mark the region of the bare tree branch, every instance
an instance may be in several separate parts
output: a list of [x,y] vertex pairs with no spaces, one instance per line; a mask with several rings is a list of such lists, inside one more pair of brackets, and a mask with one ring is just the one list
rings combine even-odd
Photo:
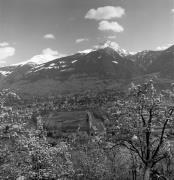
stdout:
[[153,160],[158,153],[161,146],[163,142],[164,134],[166,128],[167,122],[168,124],[169,119],[167,118],[163,126],[160,139],[159,143],[155,151],[154,152],[153,156],[152,154],[152,158]]
[[165,154],[164,153],[161,157],[157,157],[159,158],[153,160],[152,167],[157,163],[163,159],[164,159],[168,156]]

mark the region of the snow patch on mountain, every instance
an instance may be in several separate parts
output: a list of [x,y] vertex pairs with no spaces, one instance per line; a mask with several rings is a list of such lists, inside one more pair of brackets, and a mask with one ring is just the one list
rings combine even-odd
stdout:
[[67,62],[63,61],[59,61],[60,64],[65,64]]
[[74,68],[66,68],[68,69],[63,69],[59,71],[61,72],[68,72],[74,70]]
[[118,62],[116,61],[112,61],[113,63],[118,64]]
[[74,60],[70,63],[74,63],[78,61],[79,60]]
[[63,65],[60,67],[64,68],[68,66],[67,65]]
[[61,68],[58,66],[46,66],[48,67],[43,67],[35,68],[28,72],[27,74],[30,73],[39,71],[44,70],[57,69]]
[[55,66],[57,64],[54,63],[52,63],[48,66],[52,67],[50,66]]
[[101,56],[100,56],[96,59],[101,59],[103,57]]
[[78,53],[85,54],[87,54],[93,51],[96,51],[93,49],[85,49],[87,50],[78,51]]
[[13,72],[7,71],[0,71],[0,75],[1,74],[5,76],[6,76],[12,73]]

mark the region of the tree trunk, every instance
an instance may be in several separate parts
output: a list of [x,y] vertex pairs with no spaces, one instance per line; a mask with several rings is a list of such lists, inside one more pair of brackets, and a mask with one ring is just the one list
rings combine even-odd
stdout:
[[132,180],[136,180],[136,175],[137,177],[136,173],[136,170],[132,170]]
[[145,167],[144,171],[144,175],[143,180],[150,180],[150,172],[151,168],[149,167]]

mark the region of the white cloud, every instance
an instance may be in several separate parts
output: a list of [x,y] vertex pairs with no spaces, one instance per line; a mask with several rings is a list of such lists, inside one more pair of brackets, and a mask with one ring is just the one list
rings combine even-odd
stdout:
[[41,54],[33,56],[32,58],[26,61],[19,63],[18,64],[34,63],[39,64],[45,63],[49,61],[53,60],[57,58],[60,58],[66,55],[64,54],[62,54],[55,50],[53,50],[50,48],[45,48],[47,49],[43,49]]
[[0,47],[10,46],[9,45],[9,43],[7,42],[2,42],[1,44],[0,42]]
[[172,47],[172,44],[168,44],[164,46],[159,46],[155,49],[158,50],[164,50],[170,47],[171,45]]
[[82,43],[80,42],[88,41],[88,39],[86,38],[79,38],[81,39],[76,39],[76,43]]
[[110,41],[106,40],[108,41],[103,42],[105,43],[100,43],[99,45],[95,45],[94,48],[97,49],[102,49],[108,47],[110,47],[116,50],[119,48],[120,48],[118,43]]
[[117,37],[115,36],[109,36],[106,38],[111,39],[115,39]]
[[54,50],[53,50],[50,48],[45,48],[47,49],[43,49],[42,52],[43,55],[48,55],[52,57],[57,56],[59,55],[58,51]]
[[165,46],[159,46],[155,49],[160,50],[164,50],[168,48]]
[[47,34],[43,36],[45,37],[43,38],[48,39],[55,39],[55,36],[52,34]]
[[107,31],[120,32],[124,31],[124,28],[115,21],[110,22],[108,21],[103,21],[99,22],[98,30],[99,29],[101,31]]
[[171,13],[174,13],[174,9],[170,10],[173,12]]
[[8,46],[6,47],[0,47],[0,60],[3,60],[14,55],[15,53],[15,48],[13,47]]
[[125,10],[121,7],[117,6],[119,7],[109,6],[103,6],[105,7],[100,7],[96,9],[90,9],[85,16],[86,19],[104,20],[108,20],[114,18],[118,18],[122,17],[125,13]]
[[50,49],[52,48],[47,48],[42,50],[42,54],[38,55],[35,56],[30,59],[29,61],[40,64],[53,60],[57,58],[59,58],[64,56],[66,55],[60,54],[58,51],[54,50]]
[[0,45],[0,64],[5,64],[6,63],[5,59],[14,55],[15,53],[15,48],[10,46],[9,47],[9,43],[4,41],[5,42],[1,42]]

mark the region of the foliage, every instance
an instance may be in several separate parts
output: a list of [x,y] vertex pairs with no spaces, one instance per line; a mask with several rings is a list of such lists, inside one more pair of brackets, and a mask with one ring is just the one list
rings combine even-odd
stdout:
[[54,179],[66,177],[71,177],[73,174],[73,166],[71,160],[71,156],[69,150],[68,144],[62,142],[53,147],[50,146],[40,131],[28,130],[24,129],[18,129],[18,131],[12,131],[15,129],[11,129],[6,133],[1,133],[1,147],[0,151],[1,157],[0,169],[1,167],[0,175],[0,179],[13,179],[18,177],[23,176],[28,179]]
[[167,131],[169,127],[173,120],[173,112],[174,110],[172,106],[168,105],[159,93],[157,93],[152,81],[150,81],[142,85],[137,86],[133,85],[130,89],[128,98],[121,102],[119,101],[115,106],[116,112],[120,112],[117,120],[115,123],[115,131],[117,132],[117,136],[115,136],[114,142],[118,143],[124,146],[134,153],[138,155],[144,167],[143,166],[144,179],[149,179],[150,174],[150,170],[155,167],[157,163],[164,159],[168,156],[169,149],[167,143]]
[[108,146],[108,142],[106,142],[105,138],[94,137],[90,137],[90,138],[83,136],[84,137],[80,136],[80,137],[76,136],[75,138],[75,142],[70,145],[73,147],[72,156],[74,166],[75,170],[75,176],[76,178],[94,180],[103,180],[107,179],[110,180],[114,179],[123,180],[128,180],[129,175],[130,171],[129,170],[131,166],[131,157],[127,149],[119,147],[117,147],[110,149]]
[[[26,104],[14,94],[7,91],[1,92],[0,124],[0,179],[43,179],[62,179],[111,180],[123,180],[148,179],[151,170],[155,170],[171,179],[174,175],[174,149],[171,136],[173,124],[173,92],[169,90],[162,94],[156,91],[152,81],[136,86],[132,84],[127,97],[123,96],[117,97],[118,93],[113,91],[108,93],[90,94],[90,93],[58,98],[38,99],[33,100],[30,104]],[[70,134],[66,139],[54,139],[54,146],[50,143],[46,133],[43,129],[42,121],[36,128],[30,123],[38,117],[36,116],[48,114],[51,111],[66,111],[94,109],[99,107],[106,111],[109,116],[109,122],[107,122],[107,133],[104,137],[94,136],[90,136],[78,131],[74,134]],[[10,106],[12,101],[16,102]],[[19,100],[20,104],[16,104]]]

